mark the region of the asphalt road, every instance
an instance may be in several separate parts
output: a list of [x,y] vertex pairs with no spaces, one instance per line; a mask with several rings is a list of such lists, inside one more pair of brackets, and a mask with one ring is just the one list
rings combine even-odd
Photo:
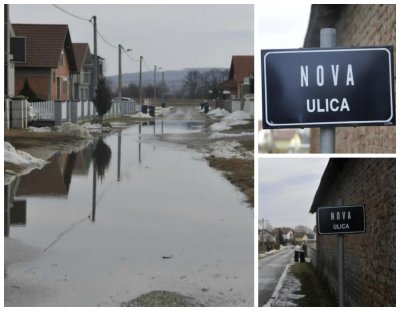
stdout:
[[265,305],[271,297],[278,282],[287,264],[294,260],[294,250],[289,247],[280,251],[260,259],[259,258],[258,277],[258,283],[259,287],[258,298],[258,305],[261,306]]

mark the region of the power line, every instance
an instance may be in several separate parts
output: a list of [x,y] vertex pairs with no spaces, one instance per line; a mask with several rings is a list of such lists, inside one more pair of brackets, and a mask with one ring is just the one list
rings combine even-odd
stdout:
[[145,66],[148,70],[153,70],[151,69],[150,68],[147,64],[143,56],[142,60],[143,58],[143,62]]
[[118,46],[116,46],[107,41],[101,33],[97,30],[97,33],[103,41],[111,47],[117,49],[118,49]]
[[91,22],[91,19],[87,19],[76,15],[71,13],[68,11],[58,6],[59,5],[52,4],[52,6],[53,6],[67,14],[76,18],[80,19],[84,21]]
[[134,62],[139,62],[139,60],[137,59],[132,58],[127,52],[127,50],[126,52],[124,48],[123,51],[127,56],[128,58]]

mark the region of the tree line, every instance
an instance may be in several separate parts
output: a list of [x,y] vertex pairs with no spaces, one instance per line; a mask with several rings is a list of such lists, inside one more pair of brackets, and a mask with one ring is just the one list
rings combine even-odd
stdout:
[[[198,70],[189,70],[183,79],[181,88],[172,92],[164,82],[164,85],[160,83],[156,85],[156,93],[157,99],[161,97],[163,92],[171,96],[181,98],[200,98],[207,97],[211,92],[214,96],[218,93],[217,86],[224,81],[228,79],[229,71],[228,69],[210,69],[210,70],[202,72]],[[122,97],[139,98],[139,87],[136,83],[131,83],[127,86],[123,86],[121,90]],[[142,87],[142,98],[152,98],[154,95],[154,86],[150,84]],[[117,92],[113,94],[117,98]]]

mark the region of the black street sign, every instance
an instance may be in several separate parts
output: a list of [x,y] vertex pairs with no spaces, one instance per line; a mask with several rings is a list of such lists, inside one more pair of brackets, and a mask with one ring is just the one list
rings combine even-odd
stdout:
[[361,233],[365,232],[365,205],[354,205],[352,206],[326,207],[322,207],[318,208],[317,213],[317,226],[319,234],[338,234]]
[[263,124],[263,128],[289,128],[351,126],[380,125],[395,125],[394,93],[393,76],[393,47],[388,46],[380,47],[346,48],[329,48],[286,50],[261,50],[262,66]]

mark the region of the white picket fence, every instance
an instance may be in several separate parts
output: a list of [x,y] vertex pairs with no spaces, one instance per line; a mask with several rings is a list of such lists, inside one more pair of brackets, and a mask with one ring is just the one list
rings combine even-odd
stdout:
[[[55,121],[56,124],[69,121],[75,123],[79,121],[94,118],[97,114],[96,108],[92,101],[45,101],[41,102],[32,102],[27,104],[32,107],[31,114],[35,120]],[[129,113],[135,112],[137,108],[135,101],[113,101],[110,109],[104,116],[104,118],[109,118]]]

